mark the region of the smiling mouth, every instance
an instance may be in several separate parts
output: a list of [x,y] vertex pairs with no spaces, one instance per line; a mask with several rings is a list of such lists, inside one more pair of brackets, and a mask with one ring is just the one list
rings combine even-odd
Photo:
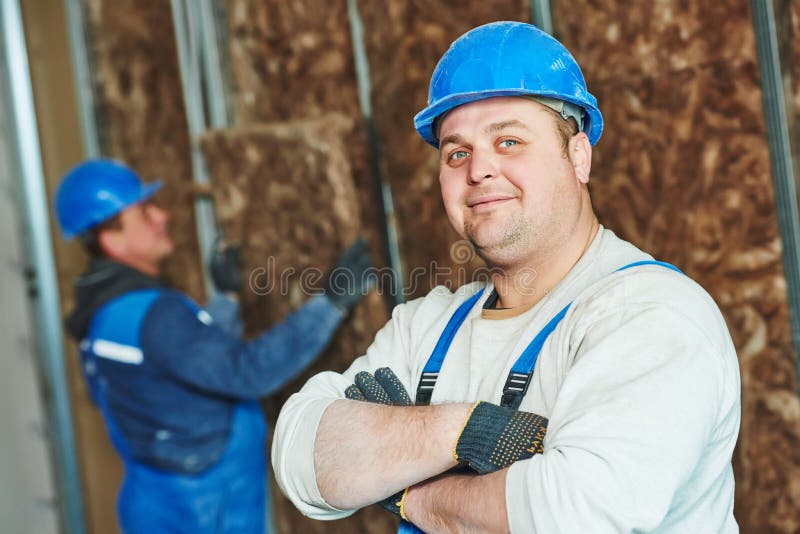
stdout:
[[467,204],[469,208],[474,209],[489,208],[507,201],[512,200],[512,197],[499,197],[493,198],[480,199],[473,201],[469,201]]

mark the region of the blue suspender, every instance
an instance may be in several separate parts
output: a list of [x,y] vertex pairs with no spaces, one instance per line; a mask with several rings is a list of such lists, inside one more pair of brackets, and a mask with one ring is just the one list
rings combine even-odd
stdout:
[[[566,314],[572,303],[569,303],[551,319],[529,344],[512,367],[505,384],[500,405],[517,409],[527,391],[538,356],[545,342]],[[482,289],[459,306],[447,324],[423,370],[417,390],[416,405],[428,405],[445,357],[455,335],[474,305],[485,291]],[[619,268],[615,272],[642,265],[658,265],[683,274],[678,268],[668,263],[650,260],[646,260],[629,264]],[[402,521],[397,534],[424,534],[421,530],[409,522]]]
[[[545,342],[566,314],[571,303],[557,313],[533,339],[517,360],[510,371],[503,389],[501,400],[501,405],[517,409],[527,391],[538,356]],[[425,405],[429,404],[439,373],[448,350],[456,333],[474,305],[484,292],[483,288],[459,306],[447,324],[423,370],[417,390],[416,405]],[[678,268],[668,263],[651,260],[645,260],[626,265],[616,270],[616,272],[643,265],[657,265],[684,274]]]
[[510,371],[503,389],[501,400],[501,406],[511,407],[517,409],[521,403],[530,383],[532,372],[544,343],[566,314],[571,304],[570,302],[550,320],[540,332],[536,335],[517,360]]
[[398,534],[423,534],[425,533],[413,524],[407,521],[401,520],[398,530]]
[[680,274],[684,274],[680,269],[673,265],[668,263],[654,260],[644,260],[629,264],[619,268],[614,272],[617,272],[638,266],[645,265],[655,265],[663,267],[676,272]]
[[448,350],[456,333],[475,303],[481,296],[486,289],[482,289],[460,305],[447,324],[423,370],[417,390],[416,401],[416,405],[428,405],[442,365]]
[[[447,324],[424,368],[417,388],[416,405],[429,405],[432,392],[438,378],[438,374],[454,336],[476,302],[486,290],[482,289],[463,303],[462,303],[450,319]],[[398,534],[425,534],[421,530],[411,523],[406,521],[401,521],[398,530]]]

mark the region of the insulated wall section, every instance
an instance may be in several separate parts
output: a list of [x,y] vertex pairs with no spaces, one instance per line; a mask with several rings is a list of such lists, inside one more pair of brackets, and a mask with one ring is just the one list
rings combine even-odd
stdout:
[[101,151],[104,156],[118,158],[133,167],[146,181],[163,180],[164,187],[155,198],[156,202],[168,208],[171,218],[172,236],[177,248],[166,266],[166,275],[181,289],[200,301],[204,298],[201,263],[195,227],[189,137],[170,4],[165,1],[153,2],[85,0],[85,17],[89,39],[88,45],[93,75],[94,95]]
[[236,109],[235,126],[242,126],[316,117],[335,111],[349,118],[345,148],[351,166],[358,199],[356,216],[365,221],[360,231],[366,238],[377,261],[383,256],[380,240],[382,221],[376,178],[370,169],[366,131],[359,107],[359,100],[346,0],[300,0],[288,3],[278,0],[225,0],[228,37],[229,68],[233,78],[230,82]]
[[497,20],[529,20],[530,8],[527,1],[490,0],[483,2],[462,1],[444,2],[388,0],[384,2],[360,2],[359,7],[363,21],[365,41],[371,76],[373,114],[380,147],[380,167],[391,187],[397,220],[400,250],[406,276],[403,282],[407,299],[422,296],[436,285],[449,284],[452,289],[470,280],[474,269],[481,264],[467,244],[452,230],[444,212],[438,180],[439,152],[423,142],[414,129],[412,117],[426,105],[429,80],[437,61],[456,37],[474,26]]
[[[203,138],[203,149],[210,173],[214,178],[215,201],[220,224],[226,236],[242,244],[244,270],[248,284],[241,297],[249,333],[255,334],[275,324],[320,291],[323,275],[336,261],[339,255],[362,231],[362,223],[358,216],[358,197],[347,155],[345,133],[350,130],[349,120],[342,115],[325,115],[315,119],[275,123],[211,132]],[[328,347],[311,368],[264,402],[270,419],[273,423],[281,406],[288,396],[298,390],[311,375],[327,370],[342,371],[370,345],[375,332],[387,321],[384,303],[380,295],[372,291],[353,311]],[[274,522],[280,532],[329,532],[333,529],[351,532],[392,532],[396,520],[378,507],[370,507],[349,518],[333,523],[314,521],[300,515],[273,483]]]
[[[178,287],[202,303],[204,299],[203,281],[194,215],[194,199],[191,193],[192,176],[189,139],[170,4],[166,1],[151,2],[95,0],[82,0],[86,45],[92,79],[92,89],[101,156],[118,159],[132,166],[145,181],[162,180],[165,184],[154,200],[169,211],[171,234],[177,248],[166,265],[166,274]],[[90,532],[116,532],[116,499],[122,475],[121,463],[110,445],[99,411],[90,402],[80,373],[76,370],[74,377],[79,428],[79,439]],[[72,308],[72,280],[62,280],[65,309]],[[74,262],[69,268],[74,272],[83,267]]]
[[634,2],[584,1],[554,2],[555,31],[577,58],[605,116],[605,132],[595,149],[590,187],[600,222],[661,260],[674,263],[709,291],[719,304],[733,336],[740,360],[742,383],[742,426],[734,459],[736,486],[735,514],[743,532],[796,532],[800,525],[794,481],[800,478],[800,414],[780,239],[771,174],[752,19],[747,1]]
[[[245,271],[254,284],[243,293],[243,309],[247,332],[255,335],[309,298],[308,289],[319,289],[319,282],[300,281],[301,273],[327,272],[347,246],[360,235],[366,237],[374,264],[382,266],[381,230],[383,217],[378,200],[376,179],[369,164],[367,136],[360,108],[346,0],[304,0],[288,3],[275,0],[225,0],[228,58],[236,117],[230,128],[206,135],[203,145],[219,220],[226,233],[243,244]],[[393,296],[373,292],[358,305],[315,365],[264,403],[272,423],[283,401],[314,373],[328,369],[341,371],[365,351],[378,329],[388,320],[387,305]],[[372,507],[334,524],[310,520],[300,515],[272,484],[274,522],[279,532],[328,532],[333,529],[354,532],[393,532],[396,520],[377,507]],[[264,283],[277,285],[265,292]]]

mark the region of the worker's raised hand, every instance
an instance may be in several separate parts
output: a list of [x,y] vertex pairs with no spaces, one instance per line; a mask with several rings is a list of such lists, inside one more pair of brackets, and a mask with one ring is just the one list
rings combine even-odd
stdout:
[[325,294],[336,306],[344,312],[348,311],[358,303],[362,297],[366,295],[374,283],[374,277],[369,277],[369,271],[373,266],[367,250],[366,243],[363,238],[359,238],[344,252],[326,277],[323,288]]
[[357,374],[354,383],[345,390],[345,395],[348,399],[365,401],[379,404],[403,406],[412,405],[411,398],[403,385],[390,368],[384,367],[376,370],[374,375],[364,371]]
[[240,291],[242,286],[240,250],[240,246],[228,244],[218,238],[215,242],[209,263],[209,271],[215,287],[219,292],[232,292],[236,293]]
[[[409,406],[413,404],[406,389],[390,368],[384,367],[376,370],[374,375],[364,371],[357,374],[353,384],[345,389],[345,396],[349,399],[387,405],[402,406]],[[401,505],[405,489],[377,503],[386,510],[403,518],[401,511]]]
[[505,468],[520,460],[526,459],[543,452],[543,442],[547,429],[548,419],[530,412],[521,411],[481,401],[475,404],[456,443],[455,452],[456,460],[466,464],[481,475]]

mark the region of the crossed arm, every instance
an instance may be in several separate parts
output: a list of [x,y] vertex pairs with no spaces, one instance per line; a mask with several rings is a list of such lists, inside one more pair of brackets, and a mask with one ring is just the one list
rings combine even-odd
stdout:
[[[591,532],[645,531],[655,529],[664,519],[674,498],[690,475],[697,477],[698,465],[703,465],[702,486],[723,496],[718,501],[702,503],[710,510],[703,521],[719,532],[719,516],[731,502],[730,457],[738,426],[738,377],[733,349],[724,354],[680,311],[646,304],[642,310],[629,304],[624,314],[605,314],[588,329],[549,414],[548,453],[486,475],[455,475],[447,472],[456,462],[451,454],[470,406],[466,404],[443,404],[427,407],[377,405],[340,398],[357,372],[392,364],[382,351],[373,358],[369,353],[344,375],[323,373],[313,378],[283,408],[273,443],[273,465],[282,488],[304,514],[319,519],[334,519],[348,515],[353,509],[382,500],[409,486],[404,503],[406,517],[427,532],[562,531]],[[403,347],[405,339],[386,336],[386,345]],[[716,448],[711,461],[703,456],[711,445]]]
[[317,430],[314,451],[314,465],[320,494],[329,504],[337,508],[350,509],[366,506],[409,487],[405,500],[405,514],[416,525],[427,532],[505,532],[509,531],[505,505],[505,469],[487,475],[440,475],[457,465],[453,455],[453,449],[471,409],[470,404],[449,404],[416,407],[386,406],[348,400],[338,400],[331,404],[324,413]]

